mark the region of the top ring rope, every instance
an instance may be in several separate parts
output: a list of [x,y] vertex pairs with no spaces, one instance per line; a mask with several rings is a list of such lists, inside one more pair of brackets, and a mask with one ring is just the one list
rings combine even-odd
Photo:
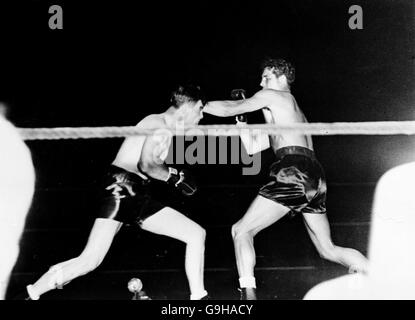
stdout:
[[204,135],[217,136],[237,136],[249,129],[257,133],[271,134],[292,133],[323,136],[332,135],[415,135],[415,121],[380,121],[378,122],[348,122],[326,123],[298,123],[282,126],[270,124],[237,125],[203,125],[173,128],[164,127],[156,128],[141,128],[133,126],[119,127],[72,127],[50,128],[18,128],[24,140],[49,140],[72,139],[114,138],[143,135],[146,136],[154,134],[166,134],[166,129],[173,135],[198,136]]

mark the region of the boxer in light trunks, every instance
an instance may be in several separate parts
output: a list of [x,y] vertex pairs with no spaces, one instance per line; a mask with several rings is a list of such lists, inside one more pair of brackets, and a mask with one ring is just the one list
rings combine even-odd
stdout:
[[[270,168],[269,181],[262,187],[246,213],[239,221],[232,226],[232,231],[242,299],[256,299],[256,281],[254,275],[254,270],[256,259],[253,240],[256,234],[274,223],[289,213],[293,215],[301,213],[307,230],[317,250],[321,257],[348,267],[351,272],[359,271],[364,272],[367,268],[367,260],[361,253],[354,249],[340,247],[333,244],[326,212],[326,182],[323,170],[315,155],[311,136],[295,133],[284,133],[277,135],[269,135],[270,143],[276,157],[275,161]],[[259,91],[250,98],[244,100],[228,101],[210,101],[205,107],[204,112],[221,117],[227,117],[254,111],[261,109],[267,123],[278,125],[288,125],[294,123],[303,123],[307,120],[290,91],[290,87],[295,78],[295,69],[290,63],[282,59],[269,59],[263,62],[261,81],[260,85],[263,89]]]
[[[149,136],[139,136],[129,137],[125,139],[102,182],[100,208],[98,212],[86,246],[79,256],[53,266],[32,285],[27,286],[28,295],[32,300],[37,299],[43,294],[67,283],[76,278],[92,271],[100,265],[106,255],[115,236],[123,224],[135,224],[144,230],[176,239],[186,243],[185,262],[185,269],[191,294],[190,299],[195,300],[206,298],[207,293],[204,287],[204,258],[205,230],[200,226],[181,213],[152,199],[148,191],[148,184],[154,179],[164,181],[188,196],[192,195],[196,190],[196,186],[189,176],[187,172],[177,170],[164,164],[171,141],[171,131],[165,130]],[[178,124],[189,125],[197,124],[202,117],[202,111],[204,104],[201,92],[199,87],[188,86],[178,88],[171,96],[171,105],[165,113],[149,115],[137,124],[137,128],[151,128],[168,127],[175,130]]]
[[4,300],[11,272],[15,264],[19,254],[19,244],[25,223],[27,214],[31,204],[35,186],[35,174],[30,151],[23,141],[14,125],[5,119],[1,114],[7,110],[0,102],[0,300]]

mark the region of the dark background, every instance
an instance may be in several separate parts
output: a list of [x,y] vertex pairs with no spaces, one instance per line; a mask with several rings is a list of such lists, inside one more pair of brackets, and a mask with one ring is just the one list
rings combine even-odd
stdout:
[[[52,2],[62,4],[64,11],[64,30],[49,30],[48,25],[50,1],[21,1],[1,9],[1,60],[0,99],[10,106],[9,118],[21,127],[135,125],[144,115],[165,111],[169,92],[179,84],[190,82],[200,84],[211,99],[228,99],[231,88],[244,87],[251,95],[259,89],[260,73],[259,65],[264,56],[283,57],[293,62],[297,69],[297,78],[292,90],[310,122],[413,120],[414,94],[414,6],[412,1],[360,1],[364,16],[364,30],[350,30],[348,26],[350,1],[304,1],[274,1],[264,4],[193,2],[148,3],[134,6],[125,2],[92,2],[77,4],[70,2]],[[332,181],[376,181],[387,168],[413,160],[413,137],[350,137],[315,137],[316,149]],[[63,143],[65,150],[56,149],[54,143],[41,142],[42,153],[49,149],[56,157],[46,166],[59,168],[54,177],[63,175],[61,156],[72,161],[107,161],[112,159],[121,140],[108,140],[103,143],[98,141]],[[207,117],[201,123],[233,123],[233,119]],[[44,161],[39,161],[39,168],[44,167]],[[29,144],[37,149],[38,142]],[[80,151],[87,145],[87,152]]]
[[[214,2],[152,2],[133,5],[122,1],[77,3],[70,1],[20,1],[0,6],[0,100],[9,105],[8,116],[18,127],[109,126],[135,125],[146,114],[163,112],[167,107],[169,92],[181,83],[195,83],[201,85],[210,99],[227,99],[231,89],[243,87],[251,95],[259,89],[261,60],[267,56],[287,58],[296,66],[296,80],[291,90],[310,122],[414,120],[415,33],[414,20],[415,5],[411,0],[375,1],[310,1],[275,1],[266,3]],[[71,255],[81,249],[94,217],[90,202],[94,183],[114,157],[123,139],[93,139],[73,141],[40,141],[28,142],[37,172],[37,190],[22,244],[24,258],[20,258],[16,273],[44,271],[47,266]],[[366,246],[371,204],[374,184],[387,169],[415,159],[415,139],[411,136],[330,136],[314,138],[316,152],[326,171],[329,187],[329,209],[337,237],[364,251]],[[266,174],[266,170],[256,177],[242,177],[240,165],[199,165],[192,168],[200,184],[201,192],[193,199],[186,202],[176,194],[166,191],[170,202],[185,212],[192,212],[192,217],[210,230],[214,240],[216,230],[225,229],[212,243],[213,248],[223,238],[223,253],[207,257],[207,266],[233,265],[229,228],[244,212]],[[62,4],[64,14],[64,30],[48,30],[48,7],[53,4]],[[276,250],[265,235],[262,239],[265,261],[259,265],[305,264],[272,256]],[[148,268],[155,264],[151,257],[161,257],[160,267],[168,265],[168,247],[175,252],[168,241],[148,250]],[[357,4],[363,8],[364,30],[352,30],[348,28],[349,6]],[[111,255],[105,270],[135,269],[138,265],[125,266],[129,258]],[[235,123],[232,118],[223,119],[207,115],[200,124]],[[264,169],[273,161],[269,150],[262,153]],[[263,122],[262,114],[257,112],[250,115],[249,123]],[[289,222],[283,230],[298,229],[298,222]],[[130,239],[126,237],[115,244],[123,248]],[[354,224],[353,231],[341,231],[342,226]],[[279,233],[275,226],[267,235]],[[357,232],[363,222],[367,229]],[[74,237],[73,232],[81,232],[79,237]],[[298,250],[301,244],[291,244]],[[74,238],[73,246],[66,243]]]

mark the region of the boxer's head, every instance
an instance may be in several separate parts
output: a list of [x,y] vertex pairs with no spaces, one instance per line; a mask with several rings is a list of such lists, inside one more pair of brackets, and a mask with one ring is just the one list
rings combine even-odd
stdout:
[[265,89],[269,89],[282,90],[287,87],[289,88],[295,79],[295,70],[294,66],[290,63],[283,59],[265,59],[261,65],[262,69],[262,76],[260,86]]
[[179,111],[182,116],[185,123],[188,124],[197,124],[203,117],[202,110],[206,102],[203,94],[199,86],[188,85],[186,86],[180,86],[177,90],[173,91],[170,99],[171,105]]

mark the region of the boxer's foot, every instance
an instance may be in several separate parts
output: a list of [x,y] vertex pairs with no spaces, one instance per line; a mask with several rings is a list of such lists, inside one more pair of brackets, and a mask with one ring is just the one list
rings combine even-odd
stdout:
[[241,291],[240,292],[240,300],[257,300],[256,291],[256,289],[254,288],[242,288],[237,290]]

